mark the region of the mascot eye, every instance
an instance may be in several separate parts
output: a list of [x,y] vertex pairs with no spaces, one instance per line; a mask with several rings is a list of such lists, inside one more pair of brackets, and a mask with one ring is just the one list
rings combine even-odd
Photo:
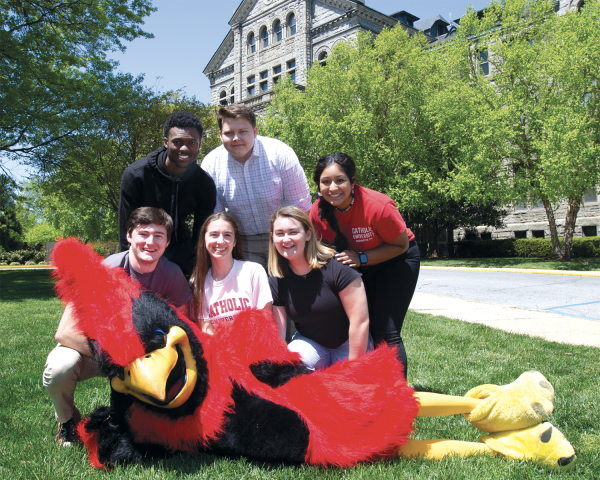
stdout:
[[151,342],[150,342],[154,350],[155,349],[165,348],[167,341],[167,335],[162,329],[158,328],[154,330]]

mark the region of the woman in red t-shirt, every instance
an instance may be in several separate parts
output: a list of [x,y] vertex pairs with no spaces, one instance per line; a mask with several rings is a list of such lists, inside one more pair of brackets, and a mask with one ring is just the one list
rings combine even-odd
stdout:
[[356,184],[356,167],[353,159],[344,153],[334,153],[321,158],[316,165],[313,178],[319,188],[321,196],[312,206],[310,218],[318,235],[338,250],[337,261],[357,268],[362,273],[367,295],[370,321],[370,332],[375,342],[385,341],[390,345],[397,345],[398,357],[402,363],[406,377],[407,358],[401,335],[402,325],[417,283],[420,266],[420,257],[414,234],[406,226],[392,199],[385,195]]

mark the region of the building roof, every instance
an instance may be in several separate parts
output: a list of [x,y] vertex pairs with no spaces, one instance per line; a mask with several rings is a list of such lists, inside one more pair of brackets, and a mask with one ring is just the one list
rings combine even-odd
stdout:
[[447,25],[451,24],[440,15],[436,15],[426,19],[420,20],[414,23],[414,28],[424,31],[430,29],[436,22],[440,21]]

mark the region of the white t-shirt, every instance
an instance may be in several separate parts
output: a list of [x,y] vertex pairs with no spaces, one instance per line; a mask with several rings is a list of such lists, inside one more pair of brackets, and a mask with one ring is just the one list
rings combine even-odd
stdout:
[[267,303],[272,302],[271,292],[265,270],[260,264],[254,262],[234,260],[234,264],[228,275],[222,281],[215,281],[212,276],[212,269],[209,269],[204,283],[204,304],[201,318],[209,319],[213,325],[223,322],[232,322],[241,311],[253,308],[263,309]]

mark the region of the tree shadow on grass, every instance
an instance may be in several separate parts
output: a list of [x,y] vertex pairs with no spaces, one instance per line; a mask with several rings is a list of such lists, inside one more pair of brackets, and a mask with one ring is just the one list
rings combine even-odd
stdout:
[[50,277],[52,270],[12,270],[0,272],[0,297],[3,302],[20,302],[30,300],[46,300],[56,297],[53,288],[55,282]]

